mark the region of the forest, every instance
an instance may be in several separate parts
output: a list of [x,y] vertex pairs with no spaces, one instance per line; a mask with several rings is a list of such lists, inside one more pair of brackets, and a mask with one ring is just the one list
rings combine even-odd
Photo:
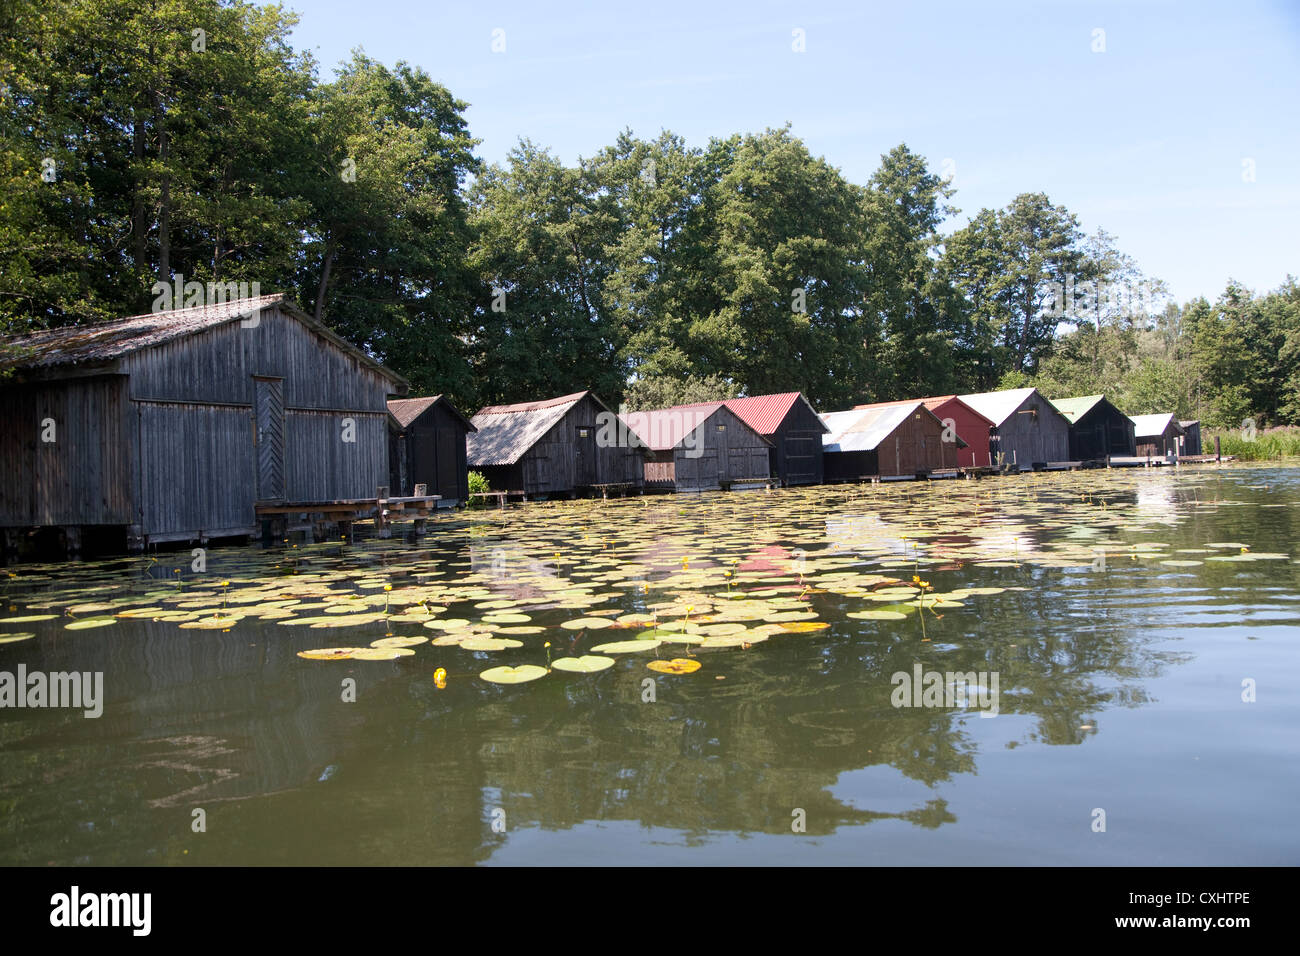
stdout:
[[358,50],[326,79],[319,64],[289,42],[296,15],[282,8],[197,0],[59,0],[6,4],[0,41],[0,334],[149,312],[156,282],[255,282],[263,293],[286,292],[320,320],[410,380],[413,394],[444,392],[464,409],[593,389],[607,401],[641,409],[701,399],[801,389],[818,408],[1033,384],[1052,397],[1104,392],[1129,414],[1165,411],[1223,426],[1300,424],[1300,286],[1292,275],[1267,292],[1230,282],[1216,301],[1176,302],[1102,231],[1086,234],[1076,216],[1041,193],[1019,194],[957,226],[956,190],[904,143],[887,150],[867,183],[853,183],[784,126],[691,144],[668,130],[646,138],[625,129],[602,150],[569,166],[546,146],[521,139],[502,164],[484,163],[465,118],[468,105],[414,64],[383,65]]

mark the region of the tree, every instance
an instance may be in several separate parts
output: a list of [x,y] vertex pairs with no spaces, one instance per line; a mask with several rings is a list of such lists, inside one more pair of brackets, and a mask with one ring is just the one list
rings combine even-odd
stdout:
[[1075,217],[1063,208],[1053,205],[1044,194],[1020,194],[1002,211],[983,210],[966,226],[945,242],[946,275],[968,302],[967,326],[958,337],[965,351],[973,355],[977,380],[990,388],[1006,370],[1032,374],[1053,346],[1056,329],[1063,315],[1061,303],[1066,291],[1097,278],[1096,269],[1080,246],[1082,237]]

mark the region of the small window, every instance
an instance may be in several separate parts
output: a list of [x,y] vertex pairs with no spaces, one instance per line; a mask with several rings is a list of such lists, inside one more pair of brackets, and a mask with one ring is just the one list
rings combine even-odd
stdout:
[[578,437],[583,438],[588,437],[588,429],[584,428],[578,428]]
[[726,424],[717,424],[717,432],[726,432]]

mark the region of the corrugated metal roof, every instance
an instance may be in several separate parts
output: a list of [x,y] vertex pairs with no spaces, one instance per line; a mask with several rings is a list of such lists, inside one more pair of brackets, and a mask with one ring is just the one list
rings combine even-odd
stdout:
[[190,308],[147,313],[108,322],[56,328],[4,340],[5,344],[24,353],[0,362],[0,369],[48,368],[87,362],[104,362],[254,315],[264,309],[278,307],[391,380],[405,387],[405,379],[385,367],[374,358],[317,322],[283,294],[273,294]]
[[997,426],[999,426],[1014,413],[1035,390],[1033,387],[1026,388],[978,393],[966,394],[958,396],[963,402]]
[[576,404],[590,392],[584,391],[545,401],[486,407],[473,416],[471,420],[477,432],[467,436],[467,459],[470,467],[513,465]]
[[439,402],[444,402],[449,410],[466,425],[467,430],[471,432],[476,430],[473,424],[448,400],[440,394],[435,396],[391,400],[387,403],[390,412],[403,428],[407,427],[428,409]]
[[1087,396],[1062,399],[1049,400],[1073,425],[1106,397],[1102,394]]
[[1135,438],[1139,440],[1144,437],[1153,437],[1163,435],[1173,418],[1173,413],[1161,413],[1136,416],[1129,416],[1135,426]]
[[[989,419],[974,408],[962,400],[960,396],[954,394],[950,395],[929,397],[918,399],[925,405],[927,409],[933,413],[940,407],[950,402],[955,401],[980,418],[993,424]],[[881,403],[871,403],[855,406],[856,409],[893,405],[906,405],[918,400],[916,399],[907,399],[893,402]]]
[[798,401],[803,401],[814,415],[818,414],[800,391],[730,399],[725,402],[729,408],[748,425],[764,437],[770,437],[777,431],[784,419]]
[[851,452],[875,450],[881,442],[896,430],[916,410],[925,407],[918,399],[907,402],[889,403],[857,408],[847,411],[823,414],[822,418],[829,431],[823,437],[823,452]]
[[528,412],[551,409],[561,405],[570,406],[575,404],[590,391],[581,391],[563,396],[544,400],[506,405],[488,406],[480,409],[474,418],[484,415],[509,414],[519,412]]
[[718,401],[709,403],[698,403],[659,410],[624,413],[621,417],[631,431],[635,434],[653,451],[666,451],[674,448],[715,414],[725,403]]

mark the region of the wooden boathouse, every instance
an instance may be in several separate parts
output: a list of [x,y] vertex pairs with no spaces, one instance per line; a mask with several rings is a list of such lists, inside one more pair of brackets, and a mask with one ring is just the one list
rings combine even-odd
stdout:
[[485,407],[470,419],[475,430],[467,436],[468,467],[485,475],[494,491],[523,496],[570,495],[578,491],[639,490],[644,484],[643,464],[650,452],[635,435],[620,434],[617,416],[590,390],[541,401]]
[[467,435],[475,431],[475,427],[444,395],[390,400],[388,406],[394,428],[390,428],[390,487],[395,495],[414,495],[417,485],[424,485],[427,494],[439,496],[438,507],[449,507],[466,501],[469,495],[466,444]]
[[823,480],[822,437],[827,427],[802,393],[794,392],[730,399],[725,402],[730,410],[770,444],[769,459],[769,474],[785,485],[821,484]]
[[993,466],[990,436],[993,423],[956,395],[948,395],[922,399],[926,407],[947,426],[951,422],[952,429],[961,440],[957,449],[957,461],[960,468],[984,468]]
[[1033,387],[1026,388],[960,395],[960,400],[993,423],[990,435],[993,464],[1008,470],[1023,471],[1045,468],[1051,464],[1069,461],[1069,420]]
[[1184,433],[1184,441],[1181,453],[1186,456],[1199,456],[1203,454],[1202,446],[1201,425],[1200,420],[1180,420],[1179,424]]
[[1136,455],[1134,422],[1101,394],[1089,396],[1052,400],[1052,403],[1070,423],[1069,440],[1069,459],[1079,461],[1101,461],[1113,456],[1124,457]]
[[920,400],[859,406],[847,411],[828,413],[822,416],[828,430],[823,439],[826,481],[860,481],[865,479],[927,476],[933,472],[958,469],[959,449],[966,443],[955,435],[947,441],[945,423]]
[[644,466],[647,487],[678,491],[700,491],[724,489],[748,483],[766,483],[773,477],[770,471],[771,442],[746,423],[731,407],[732,403],[719,401],[681,406],[660,410],[625,413],[621,416],[627,427],[644,441],[652,454]]
[[1184,436],[1184,430],[1172,413],[1161,413],[1135,416],[1131,416],[1135,431],[1136,453],[1138,457],[1164,457],[1180,454],[1180,441]]
[[83,533],[102,538],[107,549],[250,535],[259,531],[259,507],[375,496],[388,482],[388,397],[406,390],[406,381],[314,320],[282,295],[272,295],[200,307],[146,314],[100,324],[58,328],[8,340],[3,368],[11,373],[0,387],[0,524],[10,551],[21,534],[44,528],[61,528],[69,551],[78,551]]

